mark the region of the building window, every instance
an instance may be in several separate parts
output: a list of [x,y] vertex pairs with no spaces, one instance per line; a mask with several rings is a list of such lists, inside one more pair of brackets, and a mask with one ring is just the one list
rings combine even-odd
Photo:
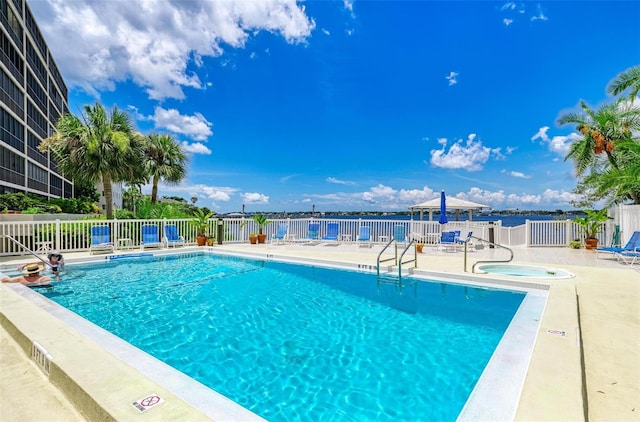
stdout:
[[40,167],[33,163],[29,162],[28,165],[27,183],[29,188],[35,189],[43,192],[48,193],[48,171]]
[[47,154],[40,151],[38,147],[41,142],[41,140],[28,130],[27,137],[27,147],[28,145],[27,153],[28,157],[33,159],[46,167],[48,163]]
[[43,37],[40,32],[31,12],[27,6],[25,21],[26,25],[29,34],[30,34],[43,57],[47,57],[48,53],[47,47]]
[[2,63],[6,66],[13,77],[17,80],[20,86],[24,83],[24,75],[23,77],[24,64],[22,58],[9,39],[5,35],[4,31],[0,31],[0,56]]
[[0,146],[0,180],[22,186],[24,186],[25,180],[25,160],[24,158],[2,146]]
[[43,114],[47,115],[47,106],[46,91],[42,89],[42,88],[36,79],[29,70],[27,73],[27,92],[31,98],[35,103]]
[[24,152],[24,126],[7,111],[3,109],[0,109],[0,139],[12,147],[21,152]]
[[47,130],[48,126],[47,119],[42,115],[31,101],[28,101],[27,112],[27,121],[28,127],[32,128],[40,138],[46,138],[48,132]]
[[22,92],[18,87],[11,79],[9,75],[2,69],[0,69],[0,99],[2,103],[7,104],[14,113],[19,116],[24,117],[24,96]]

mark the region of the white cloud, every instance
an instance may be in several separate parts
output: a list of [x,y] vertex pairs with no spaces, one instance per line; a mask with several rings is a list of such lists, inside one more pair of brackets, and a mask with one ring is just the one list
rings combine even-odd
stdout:
[[326,180],[329,183],[347,185],[355,185],[356,183],[352,181],[346,181],[337,179],[333,177],[327,177]]
[[436,167],[454,169],[463,169],[470,172],[482,170],[483,164],[487,162],[491,155],[500,157],[500,148],[492,149],[484,146],[481,140],[475,140],[477,134],[470,134],[466,141],[459,140],[452,144],[448,151],[446,151],[447,142],[444,138],[437,140],[442,146],[442,150],[430,150],[431,158],[430,163]]
[[230,201],[231,197],[229,188],[222,188],[209,186],[199,185],[200,192],[207,198],[216,201],[220,201],[225,202]]
[[268,204],[269,202],[269,196],[259,193],[245,193],[241,194],[241,198],[242,197],[244,202],[250,204]]
[[516,171],[512,171],[502,170],[501,173],[510,175],[511,176],[517,178],[529,179],[533,177],[529,175],[525,175],[524,173]]
[[351,12],[353,12],[353,1],[351,0],[343,0],[344,8]]
[[568,153],[571,143],[581,138],[581,135],[575,132],[570,133],[569,135],[563,136],[555,136],[551,139],[547,134],[548,129],[549,131],[549,126],[542,126],[536,134],[532,136],[531,140],[534,141],[540,139],[542,144],[547,144],[549,150],[563,157]]
[[[210,186],[202,184],[188,185],[190,184],[170,185],[165,183],[161,183],[162,189],[162,195],[172,195],[184,197],[187,201],[192,197],[196,197],[200,199],[211,199],[215,201],[226,202],[230,201],[237,189],[229,187]],[[144,190],[150,192],[151,190],[151,185],[150,184],[143,187]]]
[[324,34],[328,36],[330,35],[330,31],[326,29],[322,28],[321,30]]
[[460,75],[456,72],[452,71],[449,73],[450,74],[444,77],[449,81],[449,86],[451,86],[457,84],[457,76]]
[[169,130],[169,131],[187,136],[195,140],[203,141],[213,134],[211,130],[212,125],[201,113],[195,113],[191,116],[183,115],[176,109],[167,109],[157,106],[153,118],[156,127]]
[[189,143],[182,140],[181,144],[182,150],[188,153],[210,155],[212,152],[208,147],[203,144],[199,142],[193,143]]
[[531,21],[541,20],[542,21],[546,21],[549,19],[548,18],[544,13],[541,7],[538,3],[537,8],[536,15],[535,15],[531,17]]
[[492,207],[496,208],[496,205],[504,202],[506,196],[504,191],[500,190],[494,192],[481,189],[476,187],[472,187],[468,192],[463,192],[453,195],[457,198],[492,206]]
[[174,3],[161,0],[120,1],[63,0],[33,1],[30,6],[67,83],[80,87],[92,95],[98,96],[98,91],[115,89],[117,83],[129,80],[144,88],[151,99],[184,98],[183,87],[202,89],[202,83],[198,75],[187,69],[191,63],[196,70],[204,57],[217,57],[223,54],[223,45],[241,49],[250,37],[261,31],[277,33],[291,43],[303,42],[315,27],[315,22],[305,14],[304,6],[293,0],[268,1],[264,0],[220,1],[195,0]]
[[516,8],[516,4],[513,2],[508,2],[504,4],[503,4],[501,8],[499,9],[502,11],[510,10],[514,10]]
[[505,18],[504,17],[503,22],[506,25],[504,26],[509,26],[514,22],[512,21],[514,20]]
[[[339,192],[320,194],[310,194],[299,203],[314,203],[320,208],[329,210],[346,209],[407,210],[412,205],[439,197],[440,191],[435,191],[427,185],[420,189],[397,189],[381,184],[370,187],[367,191],[351,193]],[[526,193],[507,193],[503,190],[491,191],[473,187],[466,192],[447,191],[447,196],[454,197],[487,205],[495,209],[517,208],[524,209],[536,208],[543,209],[568,207],[577,196],[569,192],[548,189],[541,193],[536,194]]]

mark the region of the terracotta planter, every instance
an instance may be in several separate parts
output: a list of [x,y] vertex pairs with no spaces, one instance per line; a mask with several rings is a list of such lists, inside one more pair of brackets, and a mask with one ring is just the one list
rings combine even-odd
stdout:
[[258,236],[256,235],[250,235],[249,238],[250,244],[256,244],[258,240]]
[[264,244],[266,240],[266,234],[258,234],[258,243]]
[[198,235],[196,239],[198,247],[199,246],[204,246],[206,243],[207,237],[203,235]]
[[597,247],[598,239],[596,238],[589,238],[585,239],[585,248],[588,249],[596,249]]
[[424,245],[425,244],[419,243],[417,244],[416,245],[416,249],[417,253],[422,253]]

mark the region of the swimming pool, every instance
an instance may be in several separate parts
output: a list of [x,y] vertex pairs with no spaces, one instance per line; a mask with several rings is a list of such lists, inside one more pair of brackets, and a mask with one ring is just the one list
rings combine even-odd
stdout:
[[186,254],[179,256],[117,260],[98,265],[69,265],[65,280],[46,296],[270,420],[447,420],[456,418],[524,297],[521,293],[439,283],[418,283],[414,297],[412,288],[400,295],[394,286],[378,286],[373,274],[203,254]]
[[533,266],[525,265],[503,264],[485,264],[481,265],[478,265],[477,269],[488,273],[506,275],[519,277],[542,278],[547,278],[562,279],[575,277],[575,275],[566,270],[548,267]]

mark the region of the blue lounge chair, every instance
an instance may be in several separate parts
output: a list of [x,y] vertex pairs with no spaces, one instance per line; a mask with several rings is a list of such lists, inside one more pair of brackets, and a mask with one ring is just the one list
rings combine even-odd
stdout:
[[321,239],[324,241],[333,242],[337,244],[339,233],[339,224],[337,223],[328,223],[327,226],[327,230],[326,235]]
[[633,268],[636,263],[640,263],[640,248],[636,248],[635,250],[623,251],[615,254],[619,261],[621,261],[626,264],[629,264]]
[[457,249],[456,235],[455,231],[442,231],[439,244],[439,249],[445,250],[456,251]]
[[170,247],[185,246],[186,242],[183,236],[179,235],[176,225],[164,225],[164,237],[163,239],[166,247]]
[[624,247],[605,247],[596,249],[596,258],[599,258],[599,254],[603,253],[607,254],[611,257],[618,257],[618,254],[625,252],[634,252],[640,249],[640,231],[635,231],[632,235],[627,243]]
[[163,245],[159,238],[157,226],[153,225],[142,225],[141,230],[141,245],[142,249],[153,248],[162,248]]
[[277,231],[271,238],[271,243],[280,244],[280,242],[284,243],[287,239],[288,231],[288,224],[282,223],[278,226]]
[[106,225],[100,225],[91,227],[91,236],[90,255],[97,252],[108,253],[113,253],[114,249],[114,245],[111,241],[110,232],[110,227]]
[[319,243],[320,238],[319,235],[320,231],[320,227],[319,223],[309,223],[308,228],[307,236],[304,238],[300,239],[300,241],[307,245],[313,245]]
[[406,242],[405,227],[402,225],[396,225],[395,227],[394,225],[393,239],[398,243],[402,243]]
[[371,247],[372,245],[370,234],[370,227],[368,226],[361,226],[359,230],[359,234],[357,240],[356,238],[356,243],[358,247],[363,246]]

